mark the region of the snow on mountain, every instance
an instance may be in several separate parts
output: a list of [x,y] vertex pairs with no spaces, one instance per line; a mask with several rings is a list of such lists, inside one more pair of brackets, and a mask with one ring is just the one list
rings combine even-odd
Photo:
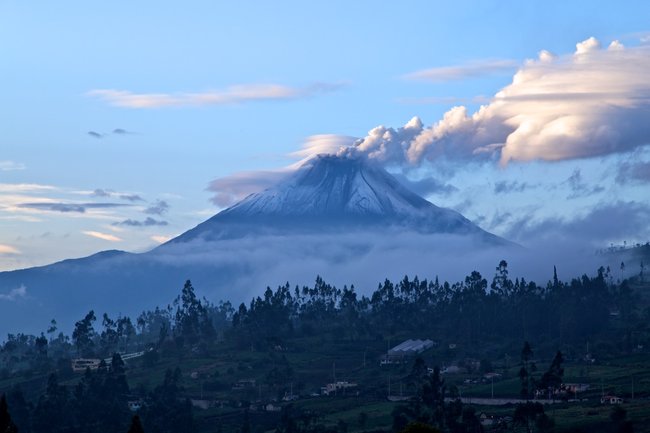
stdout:
[[351,215],[380,217],[418,214],[432,205],[427,201],[407,190],[385,171],[361,159],[356,159],[326,155],[320,155],[309,161],[292,177],[276,186],[259,193],[254,194],[224,212],[225,215],[233,214],[239,216],[252,217],[260,215],[303,216],[317,217],[322,216],[338,217]]
[[484,231],[457,212],[436,206],[406,188],[384,169],[361,158],[342,157],[329,155],[320,155],[308,161],[291,176],[278,184],[261,192],[252,194],[240,202],[169,242],[173,244],[199,239],[210,241],[235,238],[253,233],[276,233],[366,229],[377,227],[398,227],[421,233],[441,233],[479,236],[483,241],[506,242],[501,239]]

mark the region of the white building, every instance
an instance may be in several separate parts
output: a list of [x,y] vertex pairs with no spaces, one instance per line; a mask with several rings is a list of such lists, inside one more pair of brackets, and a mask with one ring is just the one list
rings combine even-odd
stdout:
[[357,383],[352,383],[345,381],[336,381],[338,382],[330,383],[326,384],[325,386],[321,388],[321,394],[326,395],[335,394],[339,391],[349,388],[357,387]]
[[418,354],[434,346],[434,342],[430,340],[409,339],[394,347],[388,350],[388,352],[380,358],[380,364],[382,365],[400,363],[405,362],[405,360]]

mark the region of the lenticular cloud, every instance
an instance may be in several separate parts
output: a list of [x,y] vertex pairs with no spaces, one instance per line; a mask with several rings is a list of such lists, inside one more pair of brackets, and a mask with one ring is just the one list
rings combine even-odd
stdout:
[[646,46],[626,48],[616,40],[605,49],[594,37],[577,44],[574,54],[557,56],[543,50],[537,59],[526,61],[513,78],[513,82],[497,93],[489,104],[470,114],[465,106],[458,106],[451,109],[437,122],[426,128],[417,116],[400,128],[376,127],[352,147],[340,151],[346,153],[355,153],[390,164],[417,165],[424,161],[444,157],[451,160],[485,159],[497,161],[504,165],[511,161],[526,161],[537,160],[554,161],[605,155],[624,151],[650,143],[650,123],[646,121],[650,115],[650,82],[647,78],[647,72],[650,68],[650,48]]

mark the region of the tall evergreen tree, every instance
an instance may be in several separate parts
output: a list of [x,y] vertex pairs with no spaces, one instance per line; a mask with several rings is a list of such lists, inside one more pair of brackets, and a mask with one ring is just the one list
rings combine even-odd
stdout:
[[544,373],[540,381],[539,388],[550,391],[551,393],[554,389],[558,389],[561,385],[564,372],[564,368],[562,366],[564,359],[562,353],[558,350],[548,370]]
[[73,341],[77,348],[79,354],[85,357],[93,355],[93,338],[95,334],[95,331],[93,327],[93,323],[96,319],[93,309],[83,319],[75,323],[75,328],[72,335]]
[[8,405],[12,415],[12,420],[19,429],[21,433],[31,433],[31,413],[33,409],[33,405],[25,399],[23,392],[19,386],[14,386],[6,395]]
[[532,388],[533,381],[531,375],[535,367],[534,363],[531,361],[533,354],[532,348],[527,340],[522,348],[521,355],[521,367],[519,372],[519,376],[521,384],[521,397],[528,399],[533,391]]

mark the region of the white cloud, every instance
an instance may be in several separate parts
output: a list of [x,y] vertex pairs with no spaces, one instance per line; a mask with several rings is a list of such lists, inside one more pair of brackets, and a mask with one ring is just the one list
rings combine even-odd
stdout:
[[100,232],[96,231],[82,231],[83,234],[100,239],[113,242],[117,242],[122,241],[122,239],[114,235]]
[[594,37],[591,37],[586,40],[576,44],[576,48],[575,55],[579,55],[586,54],[599,50],[601,46],[600,42]]
[[17,249],[16,248],[9,245],[4,244],[0,244],[0,255],[9,254],[21,254],[21,252]]
[[550,52],[546,50],[541,50],[538,55],[538,58],[540,62],[550,62],[554,60],[557,56]]
[[339,149],[350,147],[358,139],[355,137],[332,134],[323,134],[319,135],[314,135],[307,137],[300,150],[294,152],[288,155],[291,157],[301,159],[309,158],[315,155],[322,154],[335,154],[341,150]]
[[211,181],[206,189],[215,193],[211,200],[214,204],[220,207],[226,207],[233,204],[251,194],[265,189],[278,182],[293,170],[289,168],[284,168],[276,170],[269,170],[249,171],[241,172],[219,178]]
[[23,170],[27,167],[23,163],[19,163],[9,160],[3,160],[5,161],[0,161],[0,171],[6,171]]
[[0,193],[19,193],[44,191],[48,191],[57,190],[58,188],[49,185],[33,184],[22,183],[20,184],[14,184],[0,183]]
[[600,44],[594,37],[576,45],[575,53],[557,57],[546,51],[540,52],[538,60],[527,60],[514,76],[512,82],[495,95],[491,102],[472,114],[463,105],[452,108],[439,121],[428,127],[421,127],[420,119],[413,119],[404,127],[395,129],[382,126],[372,129],[356,146],[353,151],[381,161],[408,166],[443,157],[460,160],[494,160],[506,164],[510,161],[524,161],[539,160],[553,161],[597,156],[622,152],[650,143],[650,82],[647,78],[647,72],[650,68],[650,47],[643,46],[626,48],[616,41],[607,49],[601,49]]
[[22,285],[17,288],[12,289],[6,294],[0,293],[0,300],[9,301],[14,301],[18,299],[19,298],[25,298],[27,295],[27,290],[26,286]]
[[622,50],[625,48],[623,44],[619,41],[617,40],[613,40],[608,47],[609,50]]
[[487,60],[477,61],[461,65],[438,67],[423,70],[410,73],[404,76],[405,79],[426,81],[433,82],[441,82],[471,78],[512,71],[516,69],[518,65],[517,61],[505,59],[489,59]]
[[136,93],[124,90],[106,89],[97,89],[86,92],[87,96],[98,98],[113,106],[138,109],[172,107],[219,105],[227,105],[258,101],[287,100],[302,99],[337,90],[343,86],[339,83],[315,83],[305,87],[294,87],[277,84],[248,84],[231,86],[223,90],[210,91],[193,93]]
[[[30,215],[2,215],[1,214],[0,219],[5,220],[13,221],[32,222],[42,222],[43,220],[39,218],[34,217]],[[0,208],[1,210],[5,210],[7,209],[3,208],[0,204]]]

